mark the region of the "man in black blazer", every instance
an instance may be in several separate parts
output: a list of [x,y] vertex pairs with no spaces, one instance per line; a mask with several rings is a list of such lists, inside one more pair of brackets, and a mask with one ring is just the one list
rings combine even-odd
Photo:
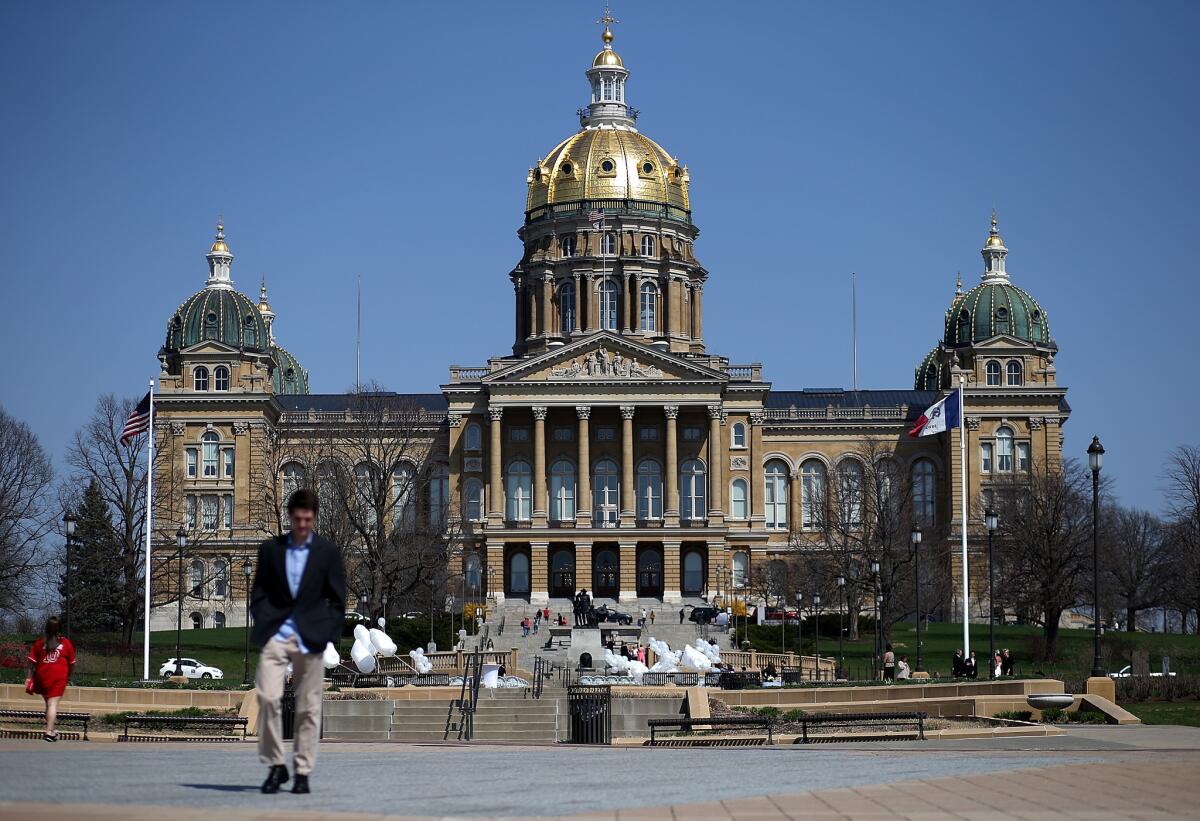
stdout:
[[315,763],[320,724],[323,677],[323,653],[328,643],[339,641],[343,627],[346,593],[343,561],[340,548],[312,531],[319,504],[316,493],[303,487],[292,494],[288,501],[290,532],[264,542],[259,549],[250,605],[254,620],[250,639],[262,648],[256,674],[259,715],[258,727],[260,760],[271,768],[261,790],[265,793],[276,793],[289,778],[285,762],[281,712],[281,702],[288,665],[292,666],[296,704],[293,793],[309,793],[308,777]]

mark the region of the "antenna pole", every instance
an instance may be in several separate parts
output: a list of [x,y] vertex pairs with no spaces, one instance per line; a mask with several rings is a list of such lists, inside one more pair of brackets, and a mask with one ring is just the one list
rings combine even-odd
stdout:
[[856,274],[852,272],[852,382],[854,391],[858,392],[857,359],[857,321],[856,298]]
[[357,311],[356,334],[356,393],[361,393],[361,377],[360,373],[361,357],[361,275],[357,276]]

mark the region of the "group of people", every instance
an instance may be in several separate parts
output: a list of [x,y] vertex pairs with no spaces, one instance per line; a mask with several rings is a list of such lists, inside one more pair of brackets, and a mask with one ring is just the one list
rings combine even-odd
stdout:
[[[979,674],[978,663],[975,651],[971,651],[965,657],[962,649],[956,649],[952,660],[952,677],[959,678],[977,679]],[[1013,676],[1015,672],[1015,661],[1009,649],[1005,648],[995,653],[992,659],[992,677],[997,678],[1005,676]]]
[[912,675],[907,655],[900,655],[898,659],[890,643],[885,646],[885,651],[882,658],[883,678],[886,681],[904,680],[911,679]]
[[631,647],[623,641],[617,644],[612,634],[610,633],[604,644],[607,649],[628,660],[634,660],[644,663],[646,662],[646,648],[639,641],[635,646]]
[[592,627],[597,624],[595,612],[591,596],[585,588],[577,591],[573,599],[574,627]]
[[[550,619],[550,609],[547,607],[541,609],[535,610],[532,619],[527,616],[522,619],[520,623],[523,638],[532,635],[537,635],[541,624],[544,621],[548,623]],[[560,613],[558,616],[558,624],[561,625],[565,624],[565,620]]]

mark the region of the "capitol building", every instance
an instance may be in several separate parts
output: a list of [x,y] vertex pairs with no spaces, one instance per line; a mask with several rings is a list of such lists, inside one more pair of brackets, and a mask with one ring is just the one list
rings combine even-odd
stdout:
[[[1061,429],[1070,412],[1053,363],[1057,353],[1044,308],[1006,270],[1008,252],[995,219],[981,219],[982,271],[977,281],[950,294],[944,313],[926,317],[936,348],[912,351],[914,369],[889,390],[792,389],[771,384],[769,363],[734,363],[705,343],[704,294],[711,273],[701,262],[686,163],[639,130],[629,102],[631,74],[605,26],[602,46],[586,69],[588,104],[580,110],[579,128],[548,150],[529,171],[513,269],[474,290],[477,300],[511,294],[510,337],[476,365],[449,365],[446,383],[431,393],[310,394],[308,373],[282,343],[300,324],[273,313],[264,284],[255,300],[234,288],[232,243],[218,226],[203,287],[167,316],[156,399],[153,630],[174,626],[179,590],[186,624],[210,627],[244,623],[247,562],[265,537],[279,530],[286,495],[299,486],[316,487],[323,502],[318,530],[339,542],[347,554],[352,605],[375,613],[418,595],[502,603],[565,600],[584,587],[599,600],[693,602],[712,597],[762,598],[808,588],[810,575],[841,573],[855,590],[866,590],[870,561],[895,562],[918,525],[932,595],[927,611],[961,614],[961,533],[969,538],[971,617],[986,620],[986,535],[981,518],[990,483],[1061,459]],[[923,410],[959,385],[965,381],[966,460],[960,458],[957,431],[913,439],[907,433]],[[960,515],[964,473],[970,516]],[[187,536],[181,563],[176,531]]]

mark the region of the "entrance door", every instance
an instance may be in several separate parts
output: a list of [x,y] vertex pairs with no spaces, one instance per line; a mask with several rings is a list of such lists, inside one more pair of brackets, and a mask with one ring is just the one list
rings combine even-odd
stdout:
[[619,556],[615,550],[603,547],[595,552],[593,558],[593,585],[595,598],[615,598],[619,595],[620,571]]
[[573,548],[563,547],[555,550],[552,554],[550,572],[550,595],[557,598],[574,596],[575,590],[575,558]]
[[637,591],[639,597],[661,597],[663,592],[663,563],[661,551],[656,548],[645,548],[638,555],[638,578]]
[[530,593],[530,561],[529,554],[524,550],[517,550],[510,554],[508,562],[507,595],[517,597],[528,597]]
[[696,550],[686,551],[683,557],[683,568],[682,591],[684,595],[695,596],[701,595],[704,590],[704,565],[702,553]]

